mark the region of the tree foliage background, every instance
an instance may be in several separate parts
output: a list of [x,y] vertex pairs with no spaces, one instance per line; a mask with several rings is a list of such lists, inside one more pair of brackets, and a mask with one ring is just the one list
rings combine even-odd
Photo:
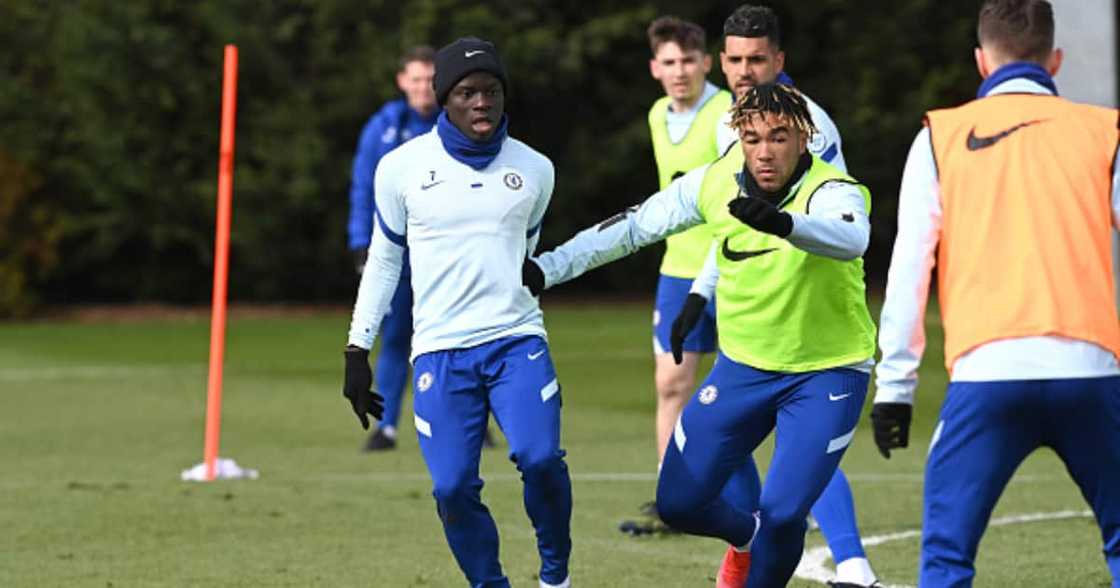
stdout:
[[[723,20],[740,2],[601,1],[275,0],[269,2],[142,0],[136,2],[4,0],[0,13],[0,314],[23,314],[40,304],[152,301],[192,303],[208,301],[212,268],[222,49],[227,42],[240,46],[240,65],[230,295],[236,301],[350,301],[356,284],[344,244],[350,167],[360,128],[381,103],[397,95],[393,79],[398,54],[414,44],[440,45],[469,33],[495,41],[509,68],[511,133],[551,157],[557,166],[557,190],[543,230],[544,248],[652,193],[657,186],[645,115],[661,88],[649,77],[646,25],[659,14],[675,14],[703,25],[715,63],[710,80],[725,83],[717,61]],[[770,1],[785,26],[787,69],[801,88],[829,110],[841,131],[851,173],[871,186],[874,198],[872,246],[867,256],[870,280],[882,280],[893,239],[898,185],[905,156],[925,110],[968,100],[978,82],[971,60],[977,3],[928,0]],[[565,286],[569,291],[650,293],[655,282],[658,247]]]

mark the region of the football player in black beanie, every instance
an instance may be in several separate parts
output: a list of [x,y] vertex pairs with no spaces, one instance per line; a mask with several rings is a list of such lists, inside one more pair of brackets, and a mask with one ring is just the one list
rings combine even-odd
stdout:
[[[475,141],[487,141],[502,121],[504,110],[504,98],[508,86],[505,70],[495,47],[492,43],[475,37],[464,37],[440,49],[436,56],[433,83],[438,103],[446,106],[449,120],[465,135]],[[474,100],[481,95],[489,100]]]
[[493,44],[477,39],[460,39],[437,52],[433,88],[444,107],[434,130],[388,153],[375,170],[376,221],[367,263],[358,292],[345,355],[344,393],[364,426],[366,413],[380,413],[380,405],[370,388],[372,377],[368,356],[398,284],[407,247],[412,272],[413,310],[414,421],[420,448],[432,480],[432,493],[448,545],[470,586],[510,588],[499,560],[499,537],[495,521],[481,499],[480,454],[488,415],[493,414],[508,439],[510,459],[522,476],[525,510],[534,528],[540,564],[536,583],[541,588],[569,588],[570,524],[572,507],[571,482],[560,441],[561,385],[548,351],[542,311],[536,298],[517,280],[524,258],[535,250],[555,181],[555,168],[547,157],[509,135],[504,110],[506,75]]

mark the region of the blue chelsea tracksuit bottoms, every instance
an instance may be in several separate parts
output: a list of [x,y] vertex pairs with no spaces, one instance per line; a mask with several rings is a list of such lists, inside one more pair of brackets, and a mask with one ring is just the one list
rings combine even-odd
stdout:
[[941,411],[941,419],[932,438],[925,474],[922,538],[919,585],[923,588],[954,588],[971,586],[975,574],[974,563],[979,541],[988,523],[993,508],[1016,469],[1031,452],[1045,445],[1057,453],[1094,513],[1102,534],[1104,555],[1113,578],[1113,588],[1120,588],[1120,376],[1098,378],[950,383]]
[[414,367],[414,413],[420,448],[433,481],[433,493],[446,538],[459,565],[473,588],[509,587],[499,562],[499,541],[496,525],[479,495],[484,482],[479,477],[480,453],[489,413],[493,413],[510,446],[510,458],[522,474],[524,507],[535,529],[541,561],[540,580],[550,584],[560,584],[567,578],[570,550],[571,483],[560,445],[560,388],[545,340],[534,335],[501,339],[470,348],[427,353],[417,357]]
[[[804,373],[765,372],[733,361],[720,353],[709,376],[684,408],[666,452],[658,482],[657,495],[658,514],[670,525],[688,533],[720,538],[735,546],[752,545],[752,565],[747,585],[753,588],[783,587],[789,581],[802,555],[808,512],[831,480],[854,434],[868,386],[869,374],[843,367]],[[752,471],[757,489],[757,472],[750,455],[772,430],[776,430],[776,444],[765,482],[757,496],[743,496],[752,486]]]

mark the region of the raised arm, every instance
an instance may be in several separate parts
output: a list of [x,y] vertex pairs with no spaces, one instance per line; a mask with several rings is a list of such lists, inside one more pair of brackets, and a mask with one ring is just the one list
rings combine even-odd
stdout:
[[630,254],[640,248],[704,222],[698,206],[698,198],[702,181],[708,166],[703,166],[686,174],[639,205],[634,206],[578,233],[564,244],[532,260],[544,274],[543,288],[547,288],[573,279],[590,270]]

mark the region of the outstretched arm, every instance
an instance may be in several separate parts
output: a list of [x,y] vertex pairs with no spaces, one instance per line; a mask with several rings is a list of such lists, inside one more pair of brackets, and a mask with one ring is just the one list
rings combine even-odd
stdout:
[[703,166],[686,174],[639,205],[627,209],[599,223],[580,232],[562,245],[532,260],[543,272],[545,289],[570,280],[590,270],[630,254],[640,248],[704,222],[698,204],[701,183],[708,166]]

